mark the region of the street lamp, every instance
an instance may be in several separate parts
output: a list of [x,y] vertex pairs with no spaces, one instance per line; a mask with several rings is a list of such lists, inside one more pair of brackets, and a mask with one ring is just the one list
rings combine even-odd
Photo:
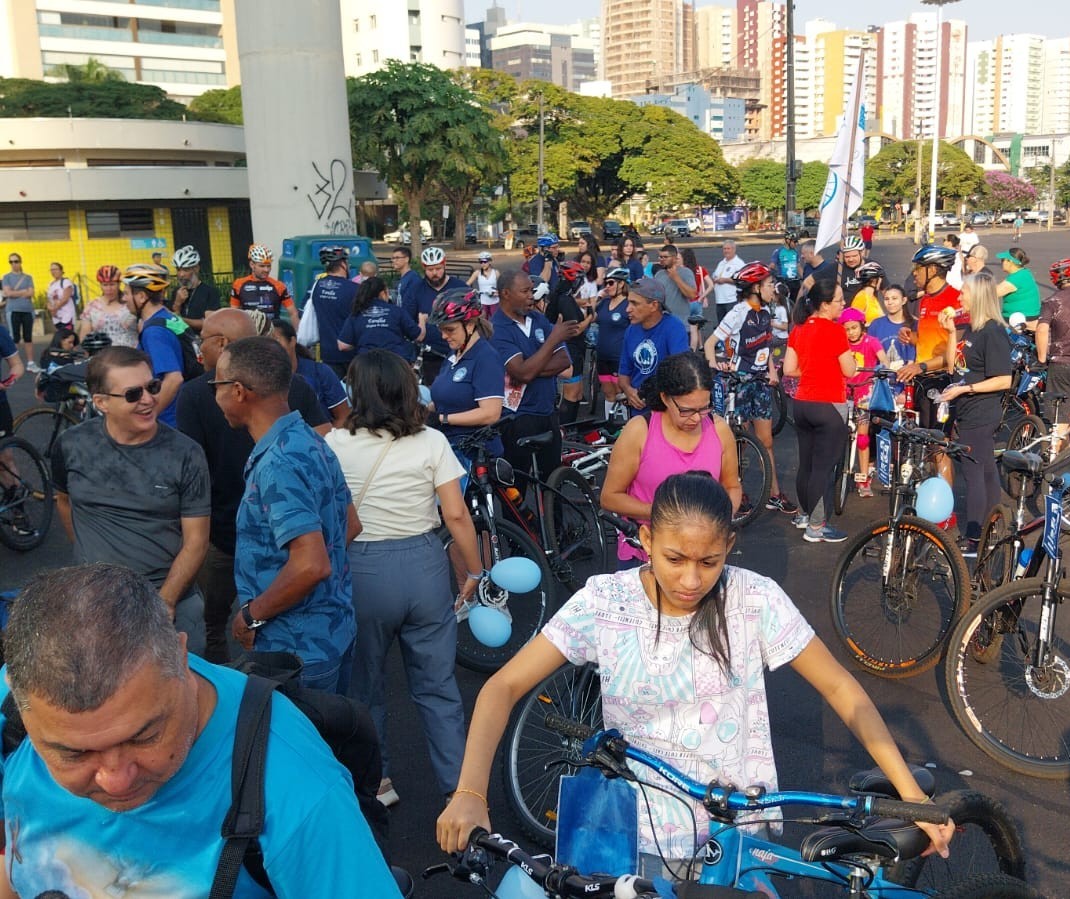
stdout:
[[940,129],[941,72],[942,10],[943,6],[959,0],[921,0],[924,5],[937,6],[936,48],[932,150],[931,170],[930,177],[929,220],[928,234],[931,243],[935,238],[935,229],[934,225],[937,187],[939,131]]

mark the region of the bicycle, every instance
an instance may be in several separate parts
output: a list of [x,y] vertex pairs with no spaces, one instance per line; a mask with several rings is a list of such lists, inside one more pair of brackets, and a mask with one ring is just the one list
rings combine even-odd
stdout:
[[1005,444],[1008,449],[1022,448],[1010,446],[1010,436],[1023,419],[1029,419],[1034,427],[1041,420],[1042,398],[1046,383],[1046,366],[1037,361],[1035,345],[1032,334],[1022,326],[1011,329],[1010,337],[1012,344],[1011,358],[1012,364],[1012,385],[1000,396],[1001,416],[995,432],[997,445],[1001,443],[1001,435],[1007,434]]
[[26,552],[39,546],[46,540],[53,514],[53,490],[50,472],[39,452],[27,441],[16,436],[0,437],[0,542],[15,551]]
[[575,423],[564,436],[562,442],[562,465],[570,467],[579,473],[587,482],[596,495],[600,490],[608,466],[614,443],[621,430],[620,426],[611,421],[599,420]]
[[[1060,538],[1065,519],[1063,504],[1070,486],[1070,475],[1042,474],[1046,487],[1042,533],[1031,556],[1023,560],[1021,550],[1017,558],[1020,575],[990,590],[977,601],[952,631],[945,671],[945,683],[954,716],[971,741],[988,756],[1013,771],[1031,776],[1056,779],[1070,777],[1070,656],[1070,618],[1057,613],[1070,592],[1063,588]],[[1004,454],[1004,465],[1023,467],[1031,476],[1041,473],[1042,459],[1033,454]]]
[[[870,381],[863,384],[847,384],[848,395],[847,416],[848,437],[843,458],[838,465],[836,476],[837,485],[834,497],[834,510],[837,515],[843,515],[847,499],[855,485],[854,470],[859,449],[858,444],[859,411],[857,393],[871,390],[874,382]],[[873,374],[875,380],[894,380],[894,372],[887,369],[863,369],[858,372]]]
[[890,488],[889,517],[872,523],[847,544],[834,570],[830,595],[832,624],[837,637],[856,664],[873,674],[887,678],[909,677],[932,668],[940,659],[949,634],[970,600],[969,572],[959,547],[939,527],[916,516],[917,485],[934,470],[931,458],[937,454],[965,455],[969,448],[949,441],[941,432],[874,418],[873,423],[882,429],[875,440],[878,479]]
[[[654,755],[633,747],[616,730],[604,731],[554,715],[547,715],[545,727],[571,740],[583,741],[580,762],[599,769],[606,777],[626,779],[645,793],[646,788],[661,789],[701,802],[710,819],[708,836],[694,857],[701,860],[697,882],[707,890],[691,893],[691,865],[675,886],[629,875],[585,877],[571,867],[533,858],[513,844],[477,828],[456,865],[433,866],[424,877],[443,870],[476,884],[486,883],[486,851],[511,861],[554,896],[729,896],[752,890],[751,895],[778,897],[777,882],[800,878],[831,885],[851,896],[896,899],[936,895],[959,899],[1004,896],[1039,899],[1039,894],[1024,883],[1024,859],[1016,829],[1000,805],[976,793],[945,794],[932,803],[900,802],[890,784],[878,770],[858,773],[851,780],[849,794],[827,794],[804,791],[767,792],[764,787],[735,788],[715,781],[708,784],[693,780]],[[985,859],[967,851],[958,855],[970,866],[989,870],[947,871],[950,861],[920,856],[930,841],[912,821],[945,822],[953,808],[969,820],[967,839],[975,837],[985,844]],[[738,814],[791,805],[823,810],[818,815],[790,820],[815,827],[796,850],[740,829]],[[526,895],[518,888],[519,875],[508,876],[493,894],[504,899]],[[931,796],[935,785],[928,769],[914,769],[920,783]],[[657,785],[641,781],[635,768],[640,765],[661,775]],[[937,892],[927,884],[940,882],[946,874],[949,884]]]
[[733,519],[733,524],[739,528],[745,527],[755,520],[764,509],[771,493],[773,472],[772,461],[763,445],[746,428],[747,423],[736,410],[736,396],[740,385],[757,381],[767,383],[767,378],[763,374],[743,372],[714,370],[712,401],[714,412],[726,419],[735,436],[740,483],[742,488],[743,500]]
[[[497,670],[540,630],[554,597],[555,581],[575,590],[591,574],[609,570],[608,544],[598,516],[598,503],[583,476],[567,467],[558,468],[542,483],[534,458],[532,476],[522,476],[534,498],[535,510],[524,505],[524,492],[515,487],[518,475],[504,458],[491,458],[485,444],[498,434],[494,427],[480,428],[457,443],[457,450],[471,460],[465,497],[472,516],[485,571],[504,558],[523,555],[540,565],[540,582],[531,592],[520,595],[482,585],[474,602],[492,606],[505,612],[512,620],[511,638],[501,647],[489,647],[478,641],[464,624],[471,604],[459,608],[458,662],[470,670],[487,673]],[[520,438],[518,446],[533,447],[550,442],[551,432]],[[455,563],[455,594],[465,577],[464,566]],[[440,536],[449,551],[453,541],[447,529],[441,528]]]
[[45,460],[50,460],[56,440],[66,430],[100,414],[93,403],[85,381],[87,363],[83,362],[61,367],[49,373],[39,375],[36,386],[45,403],[30,408],[19,414],[13,421],[13,433],[28,441],[39,451]]

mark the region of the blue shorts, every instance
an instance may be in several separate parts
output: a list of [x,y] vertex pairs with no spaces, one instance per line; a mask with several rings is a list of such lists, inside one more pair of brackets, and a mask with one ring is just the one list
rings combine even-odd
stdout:
[[767,384],[757,381],[753,381],[741,385],[737,391],[736,402],[736,410],[744,420],[772,420],[772,394],[771,389]]
[[689,304],[689,317],[702,317],[704,312],[704,308],[701,301],[691,301]]

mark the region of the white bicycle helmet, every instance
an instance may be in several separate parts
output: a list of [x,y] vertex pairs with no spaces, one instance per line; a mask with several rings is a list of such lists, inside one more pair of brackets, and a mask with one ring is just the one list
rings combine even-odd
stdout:
[[201,258],[196,248],[191,245],[187,245],[176,250],[172,258],[172,261],[176,268],[187,269],[199,265]]
[[485,262],[491,262],[493,258],[491,253],[487,252],[481,252],[478,257],[478,262],[482,263]]
[[264,264],[270,264],[273,260],[273,255],[272,251],[262,244],[254,244],[249,247],[248,256],[249,261],[253,263]]
[[843,252],[849,252],[853,251],[862,252],[865,250],[865,245],[861,238],[857,236],[852,235],[847,237],[842,241],[841,248]]
[[441,248],[434,246],[430,246],[423,250],[421,254],[421,263],[425,266],[432,266],[441,264],[445,262],[445,253]]

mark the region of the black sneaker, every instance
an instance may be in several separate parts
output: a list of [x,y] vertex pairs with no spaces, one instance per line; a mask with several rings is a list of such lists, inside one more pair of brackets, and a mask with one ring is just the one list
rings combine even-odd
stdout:
[[964,537],[960,537],[957,542],[958,547],[964,558],[977,558],[978,552],[979,540]]
[[734,517],[738,519],[751,513],[753,507],[746,494],[743,493],[740,504],[736,512]]
[[793,515],[798,511],[798,506],[789,500],[785,494],[781,493],[779,494],[771,495],[765,504],[765,508],[769,510],[773,510],[782,512],[786,514]]

